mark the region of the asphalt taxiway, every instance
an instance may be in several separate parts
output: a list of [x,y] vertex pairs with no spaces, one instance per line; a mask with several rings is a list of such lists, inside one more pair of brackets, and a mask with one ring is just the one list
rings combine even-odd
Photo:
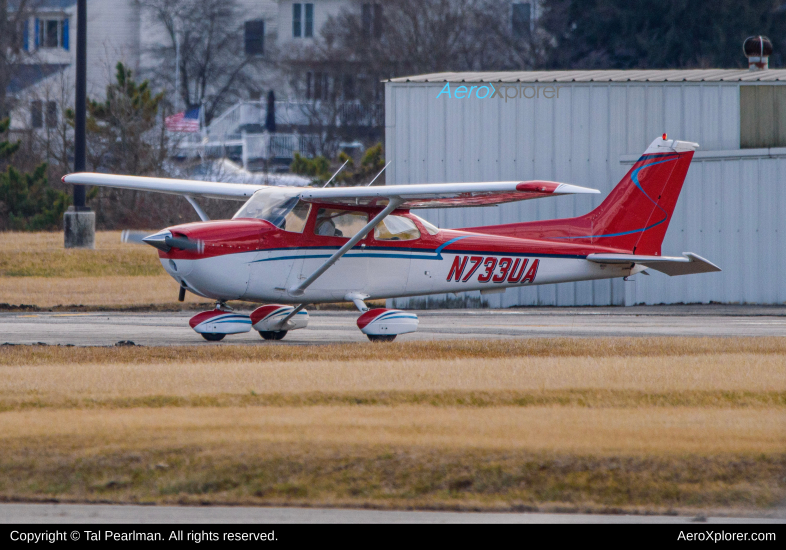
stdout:
[[411,511],[391,511],[344,509],[250,507],[231,507],[213,506],[209,507],[163,506],[5,503],[0,505],[0,523],[42,523],[51,524],[74,523],[190,523],[208,524],[212,523],[257,524],[270,525],[300,523],[323,524],[358,523],[376,524],[407,523],[450,524],[468,523],[485,524],[667,524],[699,522],[732,524],[755,523],[783,523],[784,519],[777,517],[758,518],[748,517],[715,517],[691,516],[558,514],[554,513],[498,513]]
[[[786,336],[786,306],[709,306],[641,306],[622,308],[523,308],[499,310],[438,310],[416,311],[420,319],[419,332],[400,336],[398,340],[474,339],[544,337],[675,336]],[[0,344],[99,345],[113,345],[120,341],[129,341],[145,346],[198,344],[217,345],[205,341],[189,327],[188,320],[195,312],[176,313],[0,313]],[[355,323],[358,313],[353,311],[310,311],[310,325],[305,329],[290,332],[284,340],[275,343],[263,341],[256,332],[227,336],[221,344],[269,345],[368,342]]]

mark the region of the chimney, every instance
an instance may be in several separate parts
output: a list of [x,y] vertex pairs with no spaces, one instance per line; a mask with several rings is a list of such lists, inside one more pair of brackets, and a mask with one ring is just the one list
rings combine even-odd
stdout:
[[768,70],[768,57],[772,54],[773,50],[771,41],[766,36],[751,36],[744,41],[743,50],[748,59],[750,71]]

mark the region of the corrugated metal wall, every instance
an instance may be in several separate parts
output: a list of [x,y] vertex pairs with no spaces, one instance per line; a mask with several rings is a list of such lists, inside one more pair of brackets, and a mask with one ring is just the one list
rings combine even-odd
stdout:
[[[489,208],[426,210],[417,213],[442,227],[467,227],[581,215],[596,207],[631,166],[633,158],[642,153],[652,140],[666,131],[672,138],[700,142],[702,151],[719,151],[708,158],[697,158],[691,168],[663,246],[664,255],[693,251],[720,265],[724,272],[671,278],[656,272],[649,277],[638,275],[635,282],[597,281],[514,289],[484,298],[492,308],[519,305],[629,305],[639,303],[721,302],[786,303],[784,236],[786,232],[786,157],[786,150],[768,150],[758,156],[740,157],[740,84],[734,83],[586,83],[560,84],[559,97],[524,99],[436,99],[444,84],[420,83],[386,83],[386,157],[393,161],[387,172],[389,184],[546,179],[601,189],[601,195],[537,200]],[[415,305],[412,301],[398,299],[395,306]],[[438,304],[447,297],[439,295],[428,300]]]

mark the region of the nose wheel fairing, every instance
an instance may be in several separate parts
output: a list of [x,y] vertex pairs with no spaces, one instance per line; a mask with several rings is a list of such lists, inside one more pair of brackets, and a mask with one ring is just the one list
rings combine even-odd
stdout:
[[216,310],[201,312],[190,319],[189,324],[197,333],[204,335],[222,335],[244,333],[249,332],[252,327],[251,319],[245,315],[228,312],[217,309]]
[[395,309],[380,308],[380,309],[369,310],[358,318],[357,323],[358,328],[372,340],[382,340],[378,337],[395,336],[401,334],[411,333],[417,331],[419,320],[415,314]]

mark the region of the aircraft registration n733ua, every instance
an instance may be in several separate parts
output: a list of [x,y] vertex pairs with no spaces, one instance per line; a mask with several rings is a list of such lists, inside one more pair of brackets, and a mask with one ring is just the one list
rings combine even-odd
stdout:
[[[482,206],[571,194],[599,193],[593,189],[547,181],[514,181],[471,183],[396,185],[336,188],[292,188],[87,173],[73,173],[62,178],[65,183],[103,186],[184,195],[204,221],[173,226],[142,239],[157,248],[162,266],[180,285],[180,300],[187,291],[216,301],[216,308],[192,317],[190,325],[207,340],[221,340],[225,335],[258,330],[264,339],[281,339],[288,332],[308,325],[307,304],[353,301],[361,313],[357,325],[373,341],[386,341],[417,329],[418,319],[413,313],[392,309],[368,309],[363,300],[479,290],[484,293],[522,286],[625,277],[650,269],[673,275],[720,271],[717,266],[693,253],[662,257],[661,246],[697,144],[669,139],[665,135],[655,140],[603,202],[588,214],[573,218],[458,229],[440,229],[412,213],[415,209]],[[231,220],[209,220],[194,199],[200,197],[246,201]],[[229,299],[265,303],[249,316],[235,313],[225,304]]]

